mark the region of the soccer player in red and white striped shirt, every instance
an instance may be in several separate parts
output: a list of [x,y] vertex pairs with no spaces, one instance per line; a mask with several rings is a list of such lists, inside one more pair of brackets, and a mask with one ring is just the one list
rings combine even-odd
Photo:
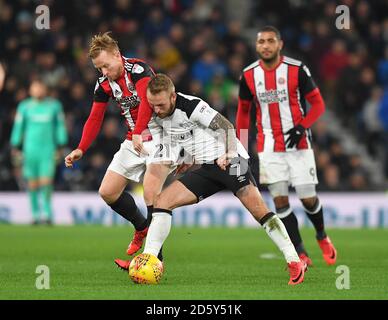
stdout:
[[[280,33],[275,27],[265,26],[257,33],[256,50],[261,58],[244,69],[241,77],[236,125],[238,138],[247,146],[248,131],[250,120],[249,114],[252,102],[256,105],[257,145],[260,167],[260,183],[267,184],[274,201],[277,213],[282,220],[299,255],[309,265],[313,264],[305,249],[299,232],[297,219],[289,205],[288,192],[289,183],[293,186],[306,211],[307,215],[315,227],[317,240],[327,264],[334,264],[336,260],[336,251],[325,231],[322,206],[316,193],[315,185],[318,183],[314,156],[311,144],[311,133],[309,129],[323,113],[325,108],[321,94],[312,77],[308,68],[302,62],[280,54],[283,44]],[[306,112],[306,99],[312,107]]]
[[[121,145],[120,149],[115,155],[104,177],[98,193],[111,208],[133,224],[136,230],[133,241],[129,245],[127,252],[130,256],[139,250],[146,235],[151,219],[153,201],[161,190],[167,176],[171,170],[169,163],[174,162],[171,157],[172,153],[166,154],[161,140],[162,129],[156,123],[152,117],[153,112],[148,103],[146,96],[147,84],[155,72],[142,60],[121,56],[117,42],[106,32],[105,34],[93,36],[89,51],[89,55],[95,67],[101,72],[102,76],[97,80],[91,112],[84,126],[81,140],[77,148],[65,157],[65,163],[67,167],[72,167],[73,163],[81,158],[99,133],[109,99],[113,99],[117,102],[128,128],[126,139]],[[140,212],[132,196],[124,191],[130,180],[137,182],[143,181],[144,197],[148,212],[147,219]]]

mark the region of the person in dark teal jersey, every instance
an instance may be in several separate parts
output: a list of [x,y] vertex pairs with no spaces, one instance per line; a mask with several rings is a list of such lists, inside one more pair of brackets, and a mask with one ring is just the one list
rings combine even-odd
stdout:
[[[37,224],[41,222],[51,224],[53,217],[51,202],[51,197],[56,165],[56,155],[59,149],[67,144],[67,133],[65,125],[62,104],[56,99],[51,98],[47,96],[48,90],[47,86],[40,80],[34,80],[30,86],[30,97],[20,102],[18,106],[11,135],[12,156],[15,157],[22,156],[23,174],[27,181],[29,195],[33,218],[33,224]],[[41,211],[43,212],[43,219],[40,219]],[[41,195],[41,205],[39,199]]]

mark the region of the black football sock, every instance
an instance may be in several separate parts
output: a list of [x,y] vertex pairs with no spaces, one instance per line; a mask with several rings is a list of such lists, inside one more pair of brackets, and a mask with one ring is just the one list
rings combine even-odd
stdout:
[[327,235],[324,229],[324,222],[322,205],[321,205],[319,200],[318,197],[316,202],[312,208],[308,208],[304,207],[305,211],[306,212],[309,219],[312,223],[316,231],[316,240],[320,240],[324,239]]
[[149,226],[151,222],[152,219],[153,205],[149,205],[151,206],[147,206],[147,226]]
[[162,249],[163,251],[163,246],[162,246],[159,252],[158,256],[157,256],[160,261],[163,261],[163,256]]
[[128,192],[123,192],[117,200],[113,203],[109,205],[112,209],[134,225],[135,229],[138,231],[144,230],[147,226],[147,220],[140,211],[137,206],[132,196]]
[[262,226],[271,218],[275,215],[273,212],[269,212],[263,216],[259,221],[259,222]]
[[294,246],[298,254],[303,253],[307,255],[308,255],[304,247],[299,230],[298,226],[298,222],[296,217],[292,210],[291,210],[289,206],[286,207],[278,209],[276,209],[276,211],[279,217],[285,226],[287,231]]

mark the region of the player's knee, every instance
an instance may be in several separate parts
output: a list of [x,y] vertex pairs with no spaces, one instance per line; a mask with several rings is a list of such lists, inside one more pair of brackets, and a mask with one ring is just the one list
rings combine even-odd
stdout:
[[102,199],[108,204],[112,204],[113,203],[117,200],[120,195],[115,192],[111,189],[108,188],[103,185],[101,185],[99,189],[99,194]]
[[275,207],[278,209],[278,208],[282,208],[289,207],[289,201],[288,196],[279,196],[274,198]]
[[146,189],[144,189],[143,197],[146,204],[147,205],[153,205],[155,208],[156,197],[157,199],[157,193],[152,190]]
[[302,199],[301,200],[303,204],[304,208],[310,211],[314,210],[318,203],[319,202],[317,196],[313,197]]

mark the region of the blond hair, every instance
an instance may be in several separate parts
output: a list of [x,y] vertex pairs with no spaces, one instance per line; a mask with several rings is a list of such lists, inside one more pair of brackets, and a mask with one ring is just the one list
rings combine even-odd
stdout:
[[104,32],[106,33],[95,35],[93,36],[89,47],[89,51],[88,55],[91,59],[95,59],[99,55],[102,50],[105,50],[110,52],[119,51],[118,42],[110,36],[111,32]]
[[148,84],[148,89],[150,93],[154,95],[164,91],[171,92],[169,93],[175,92],[175,87],[171,79],[167,75],[160,73],[159,73],[154,76],[151,79]]

